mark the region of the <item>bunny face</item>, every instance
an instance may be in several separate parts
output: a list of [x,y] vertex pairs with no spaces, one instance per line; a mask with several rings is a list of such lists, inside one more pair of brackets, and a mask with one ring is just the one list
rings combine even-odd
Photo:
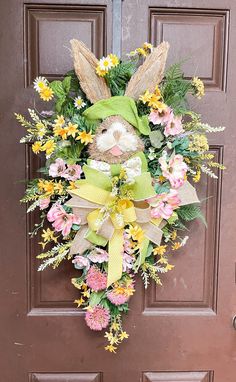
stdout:
[[142,151],[144,147],[142,141],[137,135],[133,127],[126,121],[122,117],[118,116],[112,116],[105,119],[100,125],[97,129],[95,137],[93,142],[89,146],[89,154],[92,159],[98,160],[106,162],[110,164],[117,163],[121,163],[125,161],[138,151]]

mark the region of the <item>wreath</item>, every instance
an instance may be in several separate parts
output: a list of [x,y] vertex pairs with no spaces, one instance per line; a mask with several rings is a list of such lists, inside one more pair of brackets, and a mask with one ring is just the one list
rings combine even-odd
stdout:
[[28,204],[27,213],[39,208],[40,218],[31,233],[32,238],[40,232],[42,252],[36,257],[42,260],[39,272],[50,266],[54,269],[67,259],[78,271],[78,276],[70,281],[78,290],[77,306],[85,309],[85,321],[89,328],[96,331],[106,330],[105,337],[108,342],[104,349],[115,353],[118,345],[129,336],[122,326],[122,314],[128,312],[129,299],[134,294],[136,273],[140,273],[146,289],[151,279],[162,286],[161,276],[175,267],[169,262],[172,253],[186,245],[189,236],[183,235],[189,221],[200,218],[205,224],[195,186],[203,173],[213,178],[217,178],[213,170],[225,168],[214,160],[214,155],[209,152],[207,133],[224,131],[223,127],[214,128],[201,121],[200,115],[190,109],[187,100],[189,94],[199,99],[204,95],[204,84],[197,76],[189,80],[184,78],[180,64],[174,64],[165,72],[165,66],[169,45],[166,41],[155,48],[148,43],[128,54],[124,61],[113,54],[98,60],[84,44],[75,39],[71,43],[75,69],[67,73],[62,81],[57,80],[49,83],[45,77],[37,77],[34,82],[34,88],[42,100],[49,103],[50,110],[39,112],[35,109],[29,109],[30,121],[20,114],[16,114],[16,119],[28,132],[20,141],[31,145],[33,153],[46,156],[44,168],[39,169],[40,177],[30,180],[22,201]]

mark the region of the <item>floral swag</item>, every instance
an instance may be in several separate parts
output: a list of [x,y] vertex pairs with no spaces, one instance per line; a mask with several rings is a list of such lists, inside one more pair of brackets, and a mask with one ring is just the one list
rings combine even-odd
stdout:
[[39,272],[51,265],[54,270],[64,260],[69,260],[78,271],[78,275],[70,281],[78,290],[79,295],[75,303],[85,311],[85,321],[89,328],[96,331],[106,330],[105,337],[108,342],[104,349],[115,353],[118,345],[129,336],[122,326],[122,313],[127,313],[130,297],[134,294],[136,273],[140,273],[146,289],[151,279],[162,286],[161,276],[174,268],[169,261],[174,252],[186,244],[188,236],[179,235],[187,229],[187,223],[199,217],[205,224],[195,186],[201,179],[202,173],[217,179],[213,169],[224,169],[223,165],[214,161],[214,155],[209,152],[207,133],[224,131],[223,127],[214,128],[201,122],[200,115],[190,109],[186,98],[192,95],[199,99],[204,95],[204,84],[198,77],[185,80],[179,64],[174,64],[165,72],[165,66],[169,44],[164,42],[155,48],[148,43],[128,54],[126,60],[121,60],[112,53],[98,61],[82,42],[73,39],[71,43],[75,69],[66,74],[63,80],[49,82],[43,77],[35,78],[34,88],[42,100],[50,104],[49,112],[29,109],[31,120],[26,120],[20,113],[15,116],[28,133],[20,142],[31,144],[33,153],[46,156],[45,166],[38,171],[42,174],[39,178],[30,180],[22,201],[28,203],[28,213],[39,207],[41,220],[36,224],[30,236],[41,234],[40,245],[43,251],[36,257],[42,260]]

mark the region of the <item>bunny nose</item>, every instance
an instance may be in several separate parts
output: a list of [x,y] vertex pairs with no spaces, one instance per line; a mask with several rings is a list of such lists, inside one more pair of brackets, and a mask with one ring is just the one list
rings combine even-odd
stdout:
[[113,135],[116,140],[120,140],[119,139],[121,136],[121,132],[116,130],[113,132]]

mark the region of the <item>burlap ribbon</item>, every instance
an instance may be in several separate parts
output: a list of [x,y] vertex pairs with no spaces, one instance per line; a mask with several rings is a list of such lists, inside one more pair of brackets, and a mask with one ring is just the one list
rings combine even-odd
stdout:
[[[92,244],[102,246],[108,245],[109,260],[108,263],[108,274],[107,287],[122,277],[122,256],[124,240],[124,228],[127,224],[138,225],[144,231],[144,239],[140,247],[140,253],[135,265],[136,270],[144,262],[147,252],[149,240],[159,246],[162,238],[162,231],[159,227],[162,219],[152,219],[150,206],[144,201],[147,199],[156,195],[155,191],[151,184],[151,177],[149,173],[145,172],[135,178],[132,187],[132,191],[134,196],[132,201],[125,199],[118,199],[112,193],[111,179],[106,175],[85,165],[83,169],[87,179],[77,181],[78,189],[68,191],[72,197],[66,204],[72,208],[74,214],[80,217],[81,221],[81,228],[77,233],[72,243],[70,250],[70,255],[81,253],[88,249]],[[182,205],[199,202],[195,189],[189,182],[185,182],[185,184],[178,190]]]

